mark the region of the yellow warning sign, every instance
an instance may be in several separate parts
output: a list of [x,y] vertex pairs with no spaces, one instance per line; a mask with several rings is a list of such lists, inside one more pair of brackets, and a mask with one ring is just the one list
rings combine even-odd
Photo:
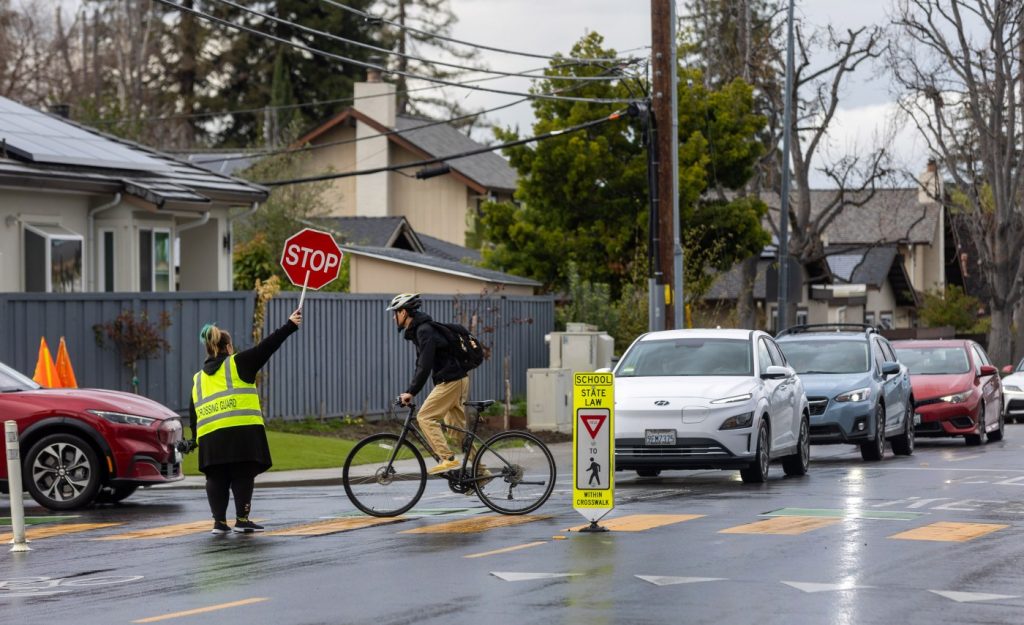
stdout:
[[573,507],[591,522],[596,522],[614,508],[614,381],[611,373],[578,372],[574,374],[573,407],[574,420],[573,431],[574,458],[573,467]]

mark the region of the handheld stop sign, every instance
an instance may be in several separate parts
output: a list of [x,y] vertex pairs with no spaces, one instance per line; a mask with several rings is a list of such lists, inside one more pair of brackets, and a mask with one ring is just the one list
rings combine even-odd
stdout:
[[286,274],[294,285],[303,287],[298,308],[302,307],[307,288],[318,290],[337,278],[340,271],[343,254],[332,235],[327,232],[306,228],[286,239],[280,263]]

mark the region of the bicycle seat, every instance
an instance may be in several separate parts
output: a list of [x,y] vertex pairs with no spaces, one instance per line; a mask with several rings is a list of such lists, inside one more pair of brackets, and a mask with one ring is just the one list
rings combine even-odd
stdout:
[[479,411],[485,410],[496,402],[496,400],[490,399],[488,400],[470,401],[464,402],[464,405],[474,408]]

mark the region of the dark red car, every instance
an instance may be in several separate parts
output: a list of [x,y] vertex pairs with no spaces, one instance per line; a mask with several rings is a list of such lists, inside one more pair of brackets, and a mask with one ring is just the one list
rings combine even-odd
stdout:
[[[180,454],[174,446],[182,439],[182,425],[179,416],[161,404],[137,395],[98,389],[44,389],[27,377],[0,363],[0,421],[15,420],[18,424],[23,486],[40,505],[52,510],[82,509],[95,501],[110,503],[123,500],[140,486],[183,480]],[[0,461],[0,489],[9,492],[7,463]]]
[[892,342],[899,360],[909,368],[915,402],[914,406],[916,427],[915,432],[918,437],[947,437],[964,436],[967,445],[979,445],[986,441],[1002,441],[1004,432],[1002,388],[998,373],[981,346],[971,340],[914,340]]

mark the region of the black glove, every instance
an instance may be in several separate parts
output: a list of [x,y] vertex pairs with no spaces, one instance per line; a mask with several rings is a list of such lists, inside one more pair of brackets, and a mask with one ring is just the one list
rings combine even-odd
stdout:
[[197,449],[198,445],[196,440],[183,440],[177,443],[177,450],[183,454],[188,454]]

